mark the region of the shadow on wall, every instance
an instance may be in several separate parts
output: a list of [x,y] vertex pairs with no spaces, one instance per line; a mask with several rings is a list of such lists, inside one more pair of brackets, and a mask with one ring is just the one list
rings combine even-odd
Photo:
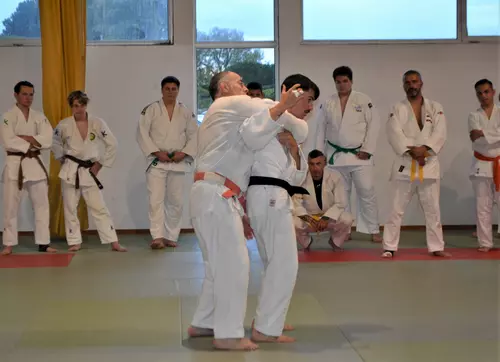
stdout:
[[[125,181],[126,183],[125,188],[127,196],[128,216],[131,220],[133,224],[130,228],[133,229],[148,229],[149,225],[148,208],[149,210],[148,194],[145,171],[147,167],[146,161],[142,155],[138,155],[132,163],[129,174],[130,175]],[[128,220],[122,219],[121,224],[126,225]]]
[[[475,214],[475,204],[473,188],[469,176],[469,171],[472,160],[472,151],[463,148],[460,153],[456,154],[451,162],[443,173],[441,185],[440,201],[441,211],[441,217],[443,225],[460,225],[464,224],[468,225],[475,224],[476,215]],[[468,190],[470,191],[461,194],[458,190]]]

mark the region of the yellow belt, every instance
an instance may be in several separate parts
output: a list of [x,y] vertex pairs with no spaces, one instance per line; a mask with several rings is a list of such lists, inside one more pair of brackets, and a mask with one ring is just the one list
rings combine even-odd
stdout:
[[[417,161],[418,160],[412,159],[411,170],[411,172],[410,179],[412,183],[415,180],[417,171],[417,165],[418,167],[418,177],[421,183],[424,179],[424,169],[423,171],[424,166],[419,165]],[[428,157],[431,155],[427,152],[425,152],[424,157]]]

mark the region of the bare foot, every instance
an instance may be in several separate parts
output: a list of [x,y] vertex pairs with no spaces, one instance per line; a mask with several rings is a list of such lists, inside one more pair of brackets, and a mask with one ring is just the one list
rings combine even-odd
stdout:
[[343,249],[335,244],[331,238],[330,238],[328,242],[330,246],[331,246],[334,251],[343,251]]
[[251,351],[255,350],[259,348],[257,344],[253,343],[250,339],[246,338],[242,338],[240,339],[214,339],[213,344],[215,349],[226,350],[238,350]]
[[382,243],[383,239],[381,235],[380,234],[380,233],[376,234],[372,234],[372,242],[375,243]]
[[157,250],[165,248],[165,246],[163,242],[163,239],[159,238],[160,239],[155,239],[151,242],[150,246],[153,250]]
[[189,336],[189,337],[193,338],[202,337],[213,337],[214,333],[213,329],[190,326],[187,331]]
[[126,252],[127,250],[127,249],[121,246],[118,241],[114,241],[116,242],[111,243],[111,247],[112,251],[122,252]]
[[5,246],[2,251],[1,255],[5,255],[4,256],[12,254],[12,251],[13,247],[11,246]]
[[275,336],[269,336],[264,334],[260,332],[253,328],[252,333],[252,338],[251,336],[252,341],[256,342],[267,343],[292,343],[296,341],[296,339],[295,338],[284,335],[283,334],[277,337]]
[[389,251],[387,250],[383,252],[381,256],[383,258],[392,258],[394,257],[394,253],[393,251]]
[[[283,330],[284,331],[294,331],[295,329],[292,325],[288,324],[285,324]],[[251,329],[254,330],[254,328],[255,320],[252,320]]]
[[477,237],[477,233],[475,230],[472,234],[472,237],[476,238]]
[[72,246],[67,250],[70,252],[76,252],[80,250],[81,248],[81,244],[77,244]]
[[485,247],[479,247],[478,250],[480,252],[488,252],[493,248]]
[[443,251],[437,251],[430,253],[434,256],[439,257],[444,257],[446,258],[451,257],[451,254]]
[[52,253],[57,253],[57,249],[54,248],[49,246],[46,250],[45,252]]
[[167,239],[163,239],[163,243],[165,247],[170,247],[174,248],[177,247],[177,243],[174,241],[169,240]]

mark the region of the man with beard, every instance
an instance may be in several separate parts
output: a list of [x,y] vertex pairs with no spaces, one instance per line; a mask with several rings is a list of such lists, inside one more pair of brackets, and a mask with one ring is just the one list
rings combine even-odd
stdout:
[[425,215],[426,225],[426,235],[428,250],[433,256],[445,257],[450,255],[444,252],[444,244],[440,214],[439,196],[440,190],[440,166],[438,156],[445,143],[447,134],[446,125],[446,119],[441,104],[423,97],[422,92],[423,81],[420,73],[415,70],[408,70],[403,77],[403,87],[407,95],[407,99],[396,104],[392,109],[387,125],[388,140],[396,154],[391,173],[391,179],[394,191],[392,211],[384,228],[382,257],[392,258],[399,245],[401,223],[406,208],[414,193],[418,194],[419,201]]
[[487,79],[482,79],[475,83],[476,95],[480,103],[480,107],[474,112],[470,113],[468,121],[471,142],[474,152],[474,156],[471,169],[470,178],[473,184],[476,200],[477,237],[479,245],[479,251],[484,252],[490,251],[493,247],[492,224],[492,210],[494,201],[497,200],[497,205],[500,194],[500,177],[498,165],[500,153],[500,109],[494,102],[495,90],[491,81]]

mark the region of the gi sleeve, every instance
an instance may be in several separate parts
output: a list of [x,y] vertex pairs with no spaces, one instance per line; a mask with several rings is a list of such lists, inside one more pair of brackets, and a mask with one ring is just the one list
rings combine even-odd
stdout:
[[53,132],[52,139],[52,144],[51,149],[55,159],[62,161],[62,160],[64,156],[63,137],[63,126],[60,122],[55,128]]
[[300,168],[299,166],[297,169],[296,164],[294,159],[294,163],[295,167],[292,173],[291,177],[291,181],[290,183],[294,186],[299,186],[303,184],[306,178],[308,170],[308,165],[307,160],[299,145],[299,147]]
[[369,100],[367,106],[364,116],[367,126],[365,137],[362,145],[360,150],[374,156],[375,151],[380,128],[380,119],[378,111],[372,104],[371,100]]
[[111,167],[116,159],[117,147],[117,140],[113,134],[105,121],[100,120],[100,124],[99,137],[103,142],[105,147],[104,155],[97,161],[105,167]]
[[315,149],[319,150],[326,155],[326,134],[327,120],[326,107],[326,103],[324,103],[319,106],[314,122],[315,120],[317,127],[317,131]]
[[386,130],[388,138],[389,143],[397,155],[401,156],[409,151],[408,146],[411,146],[410,142],[404,134],[401,126],[399,110],[398,110],[397,106],[394,106],[389,116],[388,121],[386,125]]
[[303,120],[298,118],[287,112],[282,115],[283,119],[283,127],[290,132],[291,132],[295,140],[298,144],[302,144],[306,139],[308,135],[308,127],[307,123]]
[[345,192],[345,187],[343,181],[341,177],[334,178],[329,191],[333,193],[333,198],[334,202],[332,206],[324,213],[324,216],[328,217],[331,219],[336,221],[339,220],[342,214],[345,210],[347,206],[347,200]]
[[297,194],[292,197],[294,207],[293,211],[293,215],[299,217],[308,215],[307,211],[304,206],[304,195],[300,194]]
[[284,129],[283,125],[284,119],[283,115],[279,117],[276,121],[272,120],[269,109],[265,109],[245,119],[239,129],[239,133],[247,147],[254,151],[262,149],[280,132]]
[[145,157],[147,157],[151,154],[160,151],[160,150],[153,141],[150,136],[151,122],[151,105],[142,110],[136,133],[136,139],[139,145],[139,146]]
[[48,120],[44,115],[43,117],[37,124],[37,135],[34,136],[34,138],[40,145],[40,147],[34,147],[41,149],[50,149],[52,144],[53,134],[53,129]]
[[2,144],[6,151],[11,152],[21,152],[26,153],[30,149],[31,145],[30,143],[21,138],[16,135],[14,129],[15,123],[15,119],[7,115],[3,115],[3,121],[1,131],[1,140]]
[[477,138],[474,143],[482,145],[489,145],[494,144],[500,141],[500,128],[496,127],[495,128],[483,129],[480,124],[476,113],[471,113],[468,120],[469,126],[469,133],[473,130],[483,130],[484,137]]
[[436,114],[433,121],[434,125],[432,132],[425,144],[430,150],[431,154],[436,155],[440,152],[445,143],[447,135],[446,117],[445,116],[442,107],[438,107],[436,110]]
[[198,123],[195,114],[191,112],[187,111],[188,113],[192,113],[186,115],[187,119],[186,132],[186,137],[187,141],[185,146],[182,150],[182,152],[194,159],[196,157],[197,147],[197,141]]

